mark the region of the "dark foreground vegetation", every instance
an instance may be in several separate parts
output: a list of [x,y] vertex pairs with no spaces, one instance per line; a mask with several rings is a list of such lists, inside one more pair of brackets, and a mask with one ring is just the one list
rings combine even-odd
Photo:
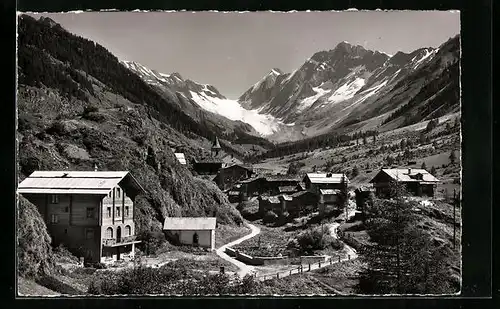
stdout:
[[422,226],[423,219],[416,210],[419,206],[416,202],[411,202],[404,199],[402,188],[394,184],[392,190],[392,200],[378,200],[367,210],[367,218],[364,224],[371,239],[376,244],[363,247],[361,251],[361,257],[367,264],[360,277],[358,293],[367,294],[452,294],[460,291],[460,281],[454,271],[459,263],[460,258],[459,245],[455,247],[449,240],[436,237]]

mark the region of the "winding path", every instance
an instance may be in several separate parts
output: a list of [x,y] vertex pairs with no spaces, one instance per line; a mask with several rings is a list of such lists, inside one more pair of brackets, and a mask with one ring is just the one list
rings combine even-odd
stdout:
[[[238,275],[242,278],[246,275],[255,273],[254,266],[248,265],[231,257],[225,253],[226,247],[231,247],[256,236],[261,232],[260,228],[247,222],[245,224],[251,229],[251,233],[244,236],[234,241],[222,246],[216,250],[216,254],[225,260],[233,264],[239,268]],[[346,257],[336,261],[321,263],[321,266],[315,263],[310,265],[310,270],[316,270],[327,266],[336,263],[354,259],[358,257],[356,250],[344,242],[347,256]],[[341,224],[336,222],[329,224],[329,228],[331,236],[337,239],[338,237],[337,230]],[[281,272],[279,278],[285,277],[294,273],[298,273],[298,270],[292,270],[288,272]],[[259,276],[259,280],[264,280],[273,276],[271,275],[264,276]],[[349,211],[348,218],[352,217],[355,214],[354,211]],[[303,264],[304,269],[309,269],[309,265]]]
[[244,241],[254,237],[261,232],[260,228],[246,222],[245,224],[251,229],[251,233],[244,236],[236,240],[222,246],[216,250],[216,254],[223,259],[233,264],[239,268],[238,275],[242,278],[249,273],[251,273],[254,271],[254,267],[246,264],[231,257],[225,253],[226,248],[234,246]]

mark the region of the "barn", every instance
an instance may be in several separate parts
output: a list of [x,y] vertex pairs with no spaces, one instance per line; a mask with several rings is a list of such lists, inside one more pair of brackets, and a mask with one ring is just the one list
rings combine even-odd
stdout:
[[320,194],[320,189],[337,189],[342,190],[347,189],[347,185],[349,184],[349,180],[345,174],[320,173],[307,173],[303,180],[305,184],[306,189],[311,192],[318,194]]
[[215,239],[216,217],[167,217],[164,222],[163,230],[168,238],[181,245],[190,245],[198,247],[206,248],[210,250],[215,250]]
[[217,175],[216,181],[218,185],[221,190],[226,190],[232,187],[240,180],[247,179],[251,177],[253,173],[253,169],[251,167],[238,164],[235,164],[230,166],[221,168]]
[[436,187],[439,182],[437,178],[424,169],[416,169],[409,168],[405,169],[381,169],[369,183],[372,183],[375,189],[375,194],[380,197],[388,197],[390,193],[390,187],[392,182],[403,184],[408,193],[417,196],[426,196],[433,197],[435,192]]

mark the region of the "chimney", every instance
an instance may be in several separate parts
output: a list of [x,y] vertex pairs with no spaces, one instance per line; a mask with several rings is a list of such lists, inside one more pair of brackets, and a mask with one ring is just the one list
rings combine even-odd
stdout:
[[94,171],[98,171],[98,169],[97,164],[94,164]]

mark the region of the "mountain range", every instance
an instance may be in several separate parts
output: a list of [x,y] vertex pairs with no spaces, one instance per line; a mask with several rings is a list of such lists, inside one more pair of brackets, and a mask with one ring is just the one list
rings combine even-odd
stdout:
[[152,86],[166,93],[174,92],[190,103],[186,108],[203,110],[218,115],[236,122],[249,124],[251,127],[242,127],[250,134],[257,134],[275,142],[291,141],[333,132],[348,132],[358,130],[387,130],[436,117],[459,110],[459,70],[460,44],[458,34],[437,48],[426,47],[420,48],[410,53],[398,52],[391,56],[381,52],[368,50],[359,45],[353,45],[347,42],[341,42],[332,50],[317,52],[293,73],[285,73],[274,67],[259,81],[253,85],[236,100],[228,100],[213,86],[182,79],[179,73],[168,74],[160,73],[133,62],[121,62]]

